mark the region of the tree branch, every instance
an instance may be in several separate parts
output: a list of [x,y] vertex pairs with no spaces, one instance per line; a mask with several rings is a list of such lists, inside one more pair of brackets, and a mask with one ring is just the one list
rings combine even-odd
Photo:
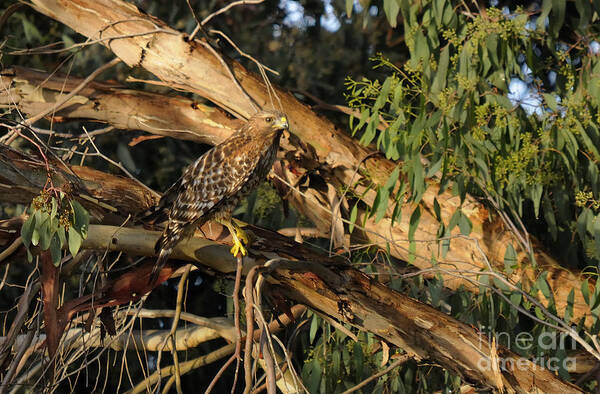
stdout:
[[[420,359],[428,359],[478,385],[499,390],[503,388],[531,390],[538,389],[543,392],[579,392],[576,387],[562,381],[548,370],[536,365],[501,346],[494,346],[485,334],[431,307],[392,290],[346,264],[311,251],[304,245],[292,243],[277,233],[252,227],[259,237],[249,250],[254,259],[247,259],[251,264],[264,263],[267,258],[280,257],[285,259],[260,270],[273,290],[287,298],[306,305],[334,319],[350,324],[359,329],[370,332]],[[89,227],[88,237],[81,247],[116,250],[134,254],[149,254],[153,249],[153,241],[158,237],[159,233],[141,229],[122,229],[118,227],[93,225]],[[227,255],[229,247],[209,240],[194,237],[189,241],[178,245],[174,253],[188,260],[201,261],[213,269],[228,273],[235,271],[235,263],[230,255],[223,261],[217,261]],[[310,256],[304,260],[290,261],[293,255]],[[117,242],[113,242],[108,234],[117,234]],[[182,364],[181,369],[184,374],[186,364]],[[126,236],[120,236],[122,230]]]
[[[76,97],[76,103],[57,113],[65,120],[82,118],[110,122],[117,127],[145,130],[150,133],[212,144],[222,141],[240,124],[218,109],[197,104],[190,100],[139,91],[122,89],[119,85],[93,82]],[[451,238],[449,251],[445,257],[441,256],[437,234],[439,223],[433,213],[434,198],[438,200],[444,222],[448,223],[457,208],[461,207],[460,199],[449,191],[439,194],[439,186],[431,183],[421,203],[421,218],[414,236],[419,245],[413,264],[420,269],[431,269],[431,256],[437,256],[439,268],[466,271],[489,269],[481,254],[488,256],[493,269],[503,271],[504,254],[509,244],[516,245],[516,240],[499,217],[490,220],[490,213],[479,203],[468,196],[461,208],[474,225],[470,238]],[[284,145],[285,151],[281,173],[275,173],[284,179],[286,183],[279,181],[294,206],[313,221],[324,235],[329,233],[332,221],[331,212],[335,209],[328,202],[327,193],[321,190],[322,182],[329,183],[334,190],[345,190],[361,177],[333,160],[320,157],[300,141],[289,141]],[[573,319],[592,315],[581,293],[581,272],[563,267],[532,237],[537,269],[531,265],[525,252],[517,253],[517,266],[510,279],[528,289],[536,280],[539,272],[548,271],[548,284],[553,291],[558,313],[562,316],[567,306],[569,292],[574,289]],[[0,74],[1,81],[7,85],[0,97],[2,103],[16,102],[21,110],[28,114],[38,113],[45,106],[52,106],[64,84],[63,78],[20,68],[15,68]],[[388,242],[393,256],[410,261],[408,234],[409,222],[414,207],[407,203],[402,209],[402,220],[394,225],[388,216],[376,223],[360,208],[356,223],[364,223],[364,231],[358,225],[353,233],[354,241],[375,244],[386,250]],[[463,278],[442,273],[444,285],[452,289],[462,286],[477,293],[478,287]],[[0,183],[0,192],[6,191],[8,200],[27,203],[32,195],[21,188],[4,190]],[[81,80],[71,77],[64,88],[65,93],[79,84]],[[99,177],[91,174],[78,174],[87,182],[92,182]],[[381,158],[375,155],[366,161],[368,171],[373,160],[382,164]],[[44,102],[39,102],[40,94],[33,94],[42,82]],[[332,130],[330,145],[335,149],[337,131]],[[373,203],[374,193],[366,192],[364,201]],[[367,191],[358,184],[354,191],[361,195]],[[536,296],[547,306],[547,299],[540,293]],[[145,193],[136,186],[127,192]],[[103,201],[115,201],[115,196],[107,196]],[[590,325],[593,319],[588,318],[585,323]],[[313,184],[310,179],[321,178]],[[0,166],[0,179],[4,172]],[[459,230],[455,229],[452,235],[457,235]],[[390,201],[389,211],[394,207]]]

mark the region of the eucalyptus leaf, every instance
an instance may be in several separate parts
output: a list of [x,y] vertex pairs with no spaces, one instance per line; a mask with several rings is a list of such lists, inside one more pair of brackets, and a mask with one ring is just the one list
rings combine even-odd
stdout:
[[74,256],[76,255],[80,248],[82,243],[82,238],[78,231],[73,227],[70,227],[68,231],[68,245],[70,253]]

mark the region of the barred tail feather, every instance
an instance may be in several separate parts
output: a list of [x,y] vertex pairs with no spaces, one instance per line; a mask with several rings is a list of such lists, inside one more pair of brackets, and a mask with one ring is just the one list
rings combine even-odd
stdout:
[[162,269],[168,260],[175,246],[179,241],[182,235],[183,228],[177,225],[173,226],[173,228],[170,223],[155,244],[155,251],[158,255],[157,260],[152,270],[150,277],[150,283],[155,283]]

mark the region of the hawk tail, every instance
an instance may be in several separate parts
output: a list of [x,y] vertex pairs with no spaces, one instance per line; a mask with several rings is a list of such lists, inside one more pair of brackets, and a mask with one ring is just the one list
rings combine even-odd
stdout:
[[162,269],[168,260],[175,246],[181,238],[183,231],[183,227],[176,225],[172,227],[170,223],[155,244],[155,253],[159,255],[150,275],[149,283],[155,283]]

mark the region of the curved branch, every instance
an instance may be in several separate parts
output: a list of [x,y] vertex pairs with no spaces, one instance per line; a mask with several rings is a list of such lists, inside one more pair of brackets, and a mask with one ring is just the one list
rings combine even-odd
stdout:
[[[245,95],[234,93],[238,83],[261,106],[270,106],[269,90],[260,77],[248,71],[235,61],[228,61],[227,68],[206,48],[157,19],[142,13],[132,4],[119,0],[83,0],[76,2],[62,2],[55,0],[32,0],[36,9],[92,39],[116,37],[102,42],[130,66],[142,66],[173,88],[189,91],[205,97],[231,113],[246,118],[254,112]],[[459,207],[473,224],[472,237],[478,240],[495,269],[503,270],[504,255],[508,245],[517,243],[512,232],[480,203],[470,196],[463,202],[448,189],[440,194],[435,181],[431,181],[421,203],[421,217],[414,239],[427,241],[420,244],[421,254],[415,259],[410,251],[409,232],[411,214],[417,206],[401,201],[402,221],[392,224],[391,215],[396,202],[389,199],[387,217],[377,222],[364,211],[359,210],[359,220],[364,223],[365,230],[359,229],[352,234],[355,240],[376,245],[389,250],[397,259],[410,260],[421,269],[431,267],[431,256],[435,256],[440,267],[463,270],[486,268],[475,243],[465,239],[453,239],[449,251],[445,256],[441,254],[437,234],[439,224],[433,209],[435,198],[440,203],[443,223],[447,223]],[[285,179],[292,185],[296,185],[308,175],[319,174],[335,191],[352,184],[356,195],[361,195],[367,204],[372,204],[377,196],[375,192],[355,185],[352,179],[357,167],[364,168],[363,174],[368,174],[368,179],[380,184],[386,182],[395,164],[379,156],[370,156],[374,151],[361,146],[323,117],[319,116],[284,89],[275,89],[290,120],[292,131],[306,147],[288,150],[286,165],[293,170],[285,172]],[[577,320],[592,314],[581,293],[579,273],[566,271],[534,241],[536,267],[531,264],[527,253],[519,253],[513,277],[526,288],[532,287],[540,271],[547,271],[558,313],[562,316],[568,305],[568,293],[574,288],[573,318]],[[328,231],[337,220],[332,220],[333,209],[326,194],[319,191],[317,186],[309,185],[309,189],[304,191],[293,188],[288,195],[291,202],[323,231]],[[462,286],[476,293],[479,289],[461,278],[445,277],[445,285],[453,290]],[[139,34],[158,27],[160,31],[153,34]],[[537,297],[547,306],[549,301],[540,293]],[[237,81],[233,82],[227,69],[231,69]],[[370,157],[362,166],[360,161],[365,157]]]

